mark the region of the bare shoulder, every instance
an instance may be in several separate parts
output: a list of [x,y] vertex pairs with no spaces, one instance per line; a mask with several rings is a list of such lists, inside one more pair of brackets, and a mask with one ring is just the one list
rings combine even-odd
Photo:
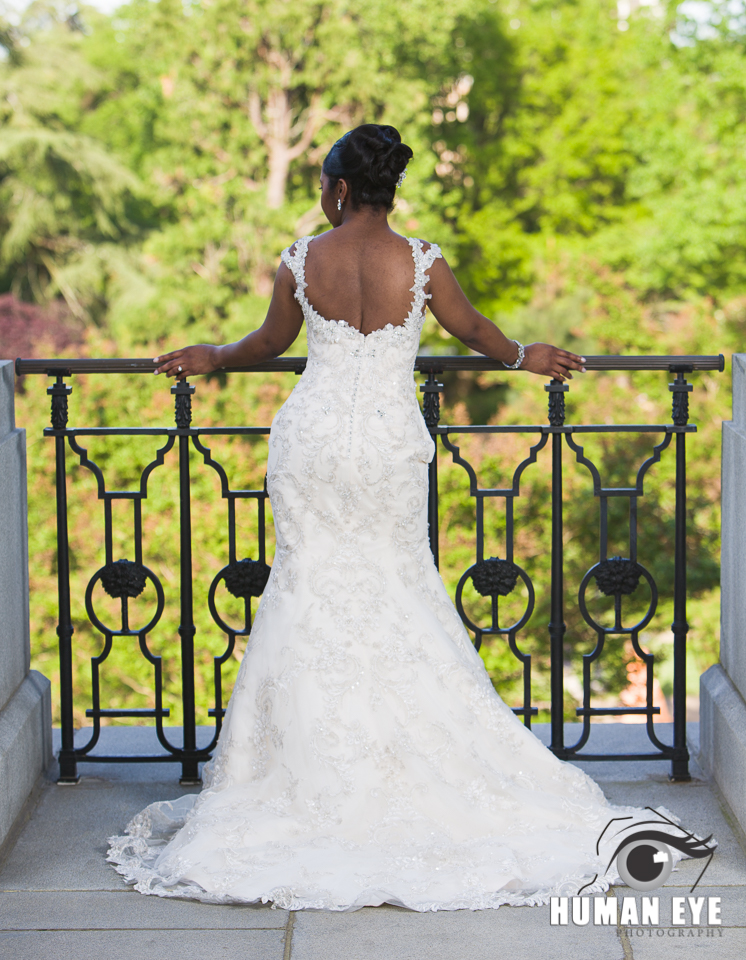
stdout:
[[284,260],[281,260],[276,275],[274,285],[275,292],[288,290],[286,291],[294,292],[296,288],[296,281],[292,272]]

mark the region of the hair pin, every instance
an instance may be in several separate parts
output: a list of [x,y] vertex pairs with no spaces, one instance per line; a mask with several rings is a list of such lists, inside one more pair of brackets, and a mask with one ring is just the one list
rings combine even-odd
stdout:
[[397,186],[397,188],[401,187],[407,175],[407,171],[403,170],[399,176],[396,186]]

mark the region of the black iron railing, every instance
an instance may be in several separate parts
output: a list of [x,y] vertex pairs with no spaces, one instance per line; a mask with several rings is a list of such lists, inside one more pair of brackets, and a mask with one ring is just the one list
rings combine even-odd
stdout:
[[[455,603],[478,648],[484,636],[504,636],[523,670],[523,703],[513,708],[528,727],[537,711],[531,699],[531,656],[521,651],[516,639],[535,611],[535,584],[514,559],[514,501],[520,494],[521,476],[547,445],[551,445],[551,608],[550,623],[551,750],[561,759],[610,760],[670,760],[672,779],[689,779],[686,739],[686,599],[686,435],[697,430],[689,421],[687,372],[724,369],[721,356],[586,357],[586,369],[602,371],[672,371],[672,423],[648,425],[567,425],[564,398],[569,385],[553,381],[545,386],[548,396],[548,425],[441,426],[439,374],[449,371],[501,370],[502,365],[483,357],[420,356],[414,368],[425,375],[423,413],[430,433],[466,472],[476,511],[475,562],[460,576]],[[17,375],[40,374],[56,379],[49,389],[52,425],[44,434],[55,440],[61,721],[60,782],[77,783],[79,762],[180,762],[182,783],[199,782],[199,763],[209,758],[219,736],[224,709],[221,669],[234,650],[236,638],[251,631],[252,601],[261,595],[269,573],[265,552],[265,489],[236,490],[204,441],[211,436],[267,435],[270,427],[192,427],[193,385],[183,381],[173,385],[176,428],[68,428],[68,399],[72,389],[64,378],[87,373],[153,373],[154,362],[142,359],[18,359]],[[673,743],[664,745],[655,733],[653,718],[661,709],[653,704],[653,655],[642,650],[638,636],[654,616],[658,600],[657,582],[637,557],[637,518],[644,477],[675,439],[675,500],[673,656]],[[170,711],[163,706],[161,658],[152,654],[147,639],[164,612],[165,594],[161,580],[144,564],[142,519],[150,475],[179,444],[181,685],[183,712],[183,744],[170,743],[162,724]],[[213,578],[207,601],[214,622],[226,636],[226,650],[214,659],[214,734],[208,746],[197,747],[195,699],[195,631],[192,570],[192,538],[189,452],[192,445],[218,476],[228,508],[227,564]],[[67,446],[96,479],[99,499],[104,502],[105,564],[91,576],[84,599],[88,618],[105,639],[102,653],[92,659],[91,737],[86,745],[74,746],[73,664],[66,468]],[[597,635],[596,647],[583,657],[583,703],[577,710],[583,731],[575,744],[564,744],[564,664],[563,451],[566,445],[590,474],[600,510],[599,561],[586,572],[579,586],[578,607],[584,621]],[[645,707],[592,707],[591,669],[610,635],[629,636],[636,655],[645,663],[647,678]],[[117,637],[134,637],[153,670],[155,709],[107,709],[101,705],[99,672]],[[527,456],[515,469],[510,487],[480,488],[476,472],[454,441],[459,434],[525,434],[536,438]],[[621,433],[661,435],[650,456],[640,465],[633,487],[604,487],[598,470],[578,441],[584,434]],[[163,442],[141,474],[137,490],[107,491],[103,471],[88,455],[81,439],[114,435],[161,438]],[[644,714],[652,750],[644,754],[591,754],[583,752],[594,716]],[[101,756],[92,752],[99,738],[102,718],[152,719],[164,753],[150,756]],[[125,499],[134,501],[134,562],[113,557],[113,502]],[[258,513],[257,559],[238,559],[235,504],[242,499],[255,499]],[[629,557],[608,557],[608,508],[611,497],[629,500]],[[485,557],[484,507],[489,497],[505,500],[505,557]],[[632,626],[623,625],[622,600],[642,579],[649,584],[650,600],[646,614]],[[155,589],[156,607],[149,624],[131,630],[127,603],[142,592],[148,580]],[[239,630],[223,622],[214,597],[220,583],[244,603],[244,625]],[[614,623],[609,627],[597,622],[588,610],[585,594],[592,580],[601,593],[614,599]],[[430,464],[429,516],[431,549],[439,562],[438,456]],[[526,588],[525,611],[515,623],[500,625],[500,599],[511,594],[520,580]],[[98,583],[121,604],[120,624],[103,623],[94,609],[93,592]],[[467,582],[492,604],[488,623],[475,623],[465,609],[462,593]],[[306,358],[283,358],[235,371],[279,371],[303,373]]]

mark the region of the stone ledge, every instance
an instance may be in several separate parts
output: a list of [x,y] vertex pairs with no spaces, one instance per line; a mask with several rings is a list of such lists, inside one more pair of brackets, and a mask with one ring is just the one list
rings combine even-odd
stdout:
[[26,491],[26,460],[25,433],[21,430],[13,430],[0,439],[0,538],[0,664],[0,708],[1,710],[30,669],[28,567],[28,545]]
[[18,687],[0,714],[0,846],[5,841],[22,810],[38,779],[48,766],[52,758],[51,715],[51,682],[37,671],[31,671]]
[[718,664],[709,668],[702,676],[700,682],[701,741],[699,758],[706,771],[717,783],[732,811],[742,828],[746,831],[746,703],[722,666]]
[[0,406],[0,438],[4,437],[15,429],[14,394],[15,382],[14,363],[10,360],[0,360],[0,397],[4,398]]

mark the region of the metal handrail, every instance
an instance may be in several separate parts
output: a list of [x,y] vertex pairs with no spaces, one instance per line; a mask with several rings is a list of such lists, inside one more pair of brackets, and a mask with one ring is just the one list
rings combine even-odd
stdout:
[[[76,374],[153,373],[156,367],[152,358],[64,358],[30,359],[18,358],[15,362],[16,375],[70,376]],[[725,366],[724,354],[711,356],[685,355],[640,356],[636,355],[598,355],[586,357],[585,368],[590,371],[661,371],[682,372],[712,370],[723,371]],[[414,369],[423,373],[439,373],[456,370],[465,371],[507,370],[503,363],[478,355],[420,355],[415,360]],[[284,372],[303,373],[308,357],[282,357],[255,365],[224,368],[224,372]]]

